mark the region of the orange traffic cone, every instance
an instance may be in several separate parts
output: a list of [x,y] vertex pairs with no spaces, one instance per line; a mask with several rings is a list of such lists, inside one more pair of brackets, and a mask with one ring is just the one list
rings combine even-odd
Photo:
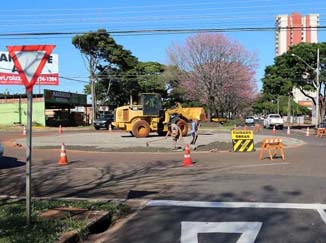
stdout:
[[287,135],[290,135],[291,131],[290,133],[290,127],[288,125],[287,131]]
[[276,132],[275,126],[273,126],[273,128],[272,133],[275,134]]
[[68,161],[66,153],[66,151],[64,143],[62,143],[60,155],[60,158],[58,162],[59,165],[68,165]]
[[189,144],[186,144],[185,147],[184,157],[183,164],[184,167],[191,166],[192,166],[192,160],[190,154],[190,149]]
[[24,125],[23,131],[23,135],[26,136],[26,129]]
[[112,131],[112,127],[110,123],[109,126],[109,131]]
[[309,127],[307,127],[306,136],[310,136],[309,129]]
[[62,134],[63,130],[62,131],[62,127],[63,126],[59,125],[58,133],[61,134]]

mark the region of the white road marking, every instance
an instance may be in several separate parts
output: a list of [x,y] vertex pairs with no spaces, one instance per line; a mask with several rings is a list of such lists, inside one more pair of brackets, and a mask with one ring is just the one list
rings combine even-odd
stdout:
[[325,208],[319,207],[321,208],[317,209],[318,213],[320,214],[321,218],[324,222],[326,225],[326,217]]
[[318,212],[323,222],[326,224],[326,214],[324,210],[326,209],[326,204],[307,204],[301,203],[303,204],[297,203],[275,203],[253,202],[217,202],[195,201],[187,201],[165,200],[152,200],[147,203],[147,206],[167,206],[190,207],[213,208],[263,208],[286,209],[301,209],[308,210],[306,209],[314,210]]
[[262,224],[261,222],[194,222],[189,221],[185,222],[181,222],[181,243],[198,243],[198,233],[241,233],[240,237],[236,243],[253,243],[255,240],[261,228]]
[[292,163],[284,162],[282,163],[273,163],[257,164],[241,165],[235,166],[231,166],[223,168],[221,168],[214,171],[225,171],[233,169],[235,169],[239,168],[239,169],[243,168],[258,167],[272,166],[287,165]]
[[273,163],[257,164],[246,165],[236,166],[232,166],[229,168],[240,168],[255,167],[271,166],[286,165],[290,164],[291,163],[284,162],[282,163]]

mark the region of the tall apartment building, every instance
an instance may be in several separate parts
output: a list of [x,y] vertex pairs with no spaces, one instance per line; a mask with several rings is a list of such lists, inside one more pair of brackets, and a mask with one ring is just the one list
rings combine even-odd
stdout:
[[311,14],[303,16],[299,13],[293,13],[290,15],[278,15],[276,18],[276,29],[275,44],[275,48],[276,56],[281,55],[287,51],[290,46],[298,44],[302,42],[311,43],[317,43],[317,29],[319,22],[319,14]]

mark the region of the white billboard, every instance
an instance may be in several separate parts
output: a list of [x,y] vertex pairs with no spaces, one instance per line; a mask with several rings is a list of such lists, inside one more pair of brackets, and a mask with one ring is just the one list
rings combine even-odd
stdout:
[[[0,52],[0,84],[17,85],[23,85],[23,82],[18,73],[16,69],[13,61],[8,52]],[[58,58],[58,54],[51,54],[44,67],[41,73],[36,82],[36,84],[47,85],[59,85]]]

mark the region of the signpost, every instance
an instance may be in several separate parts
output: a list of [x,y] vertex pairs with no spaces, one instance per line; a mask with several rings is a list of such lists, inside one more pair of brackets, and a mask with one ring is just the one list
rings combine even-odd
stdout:
[[31,221],[31,179],[32,151],[32,96],[33,87],[41,73],[55,46],[56,45],[28,45],[24,46],[7,46],[7,49],[14,63],[15,68],[18,72],[23,84],[26,88],[27,98],[27,129],[26,152],[26,203],[27,225],[30,225]]

